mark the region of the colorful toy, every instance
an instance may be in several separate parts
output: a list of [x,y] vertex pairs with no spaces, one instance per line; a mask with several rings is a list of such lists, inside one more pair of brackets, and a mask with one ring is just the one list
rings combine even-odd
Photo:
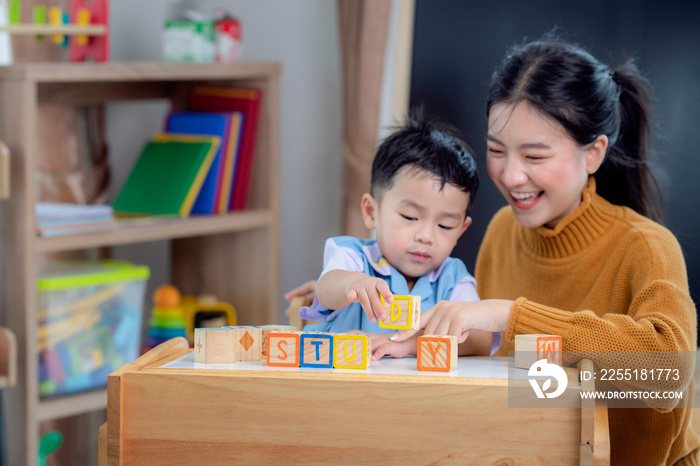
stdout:
[[457,369],[458,345],[457,337],[453,336],[431,335],[418,336],[417,351],[417,370],[440,372],[449,372]]
[[258,327],[261,329],[261,359],[267,359],[267,335],[271,332],[292,332],[297,330],[296,326],[288,325],[277,325],[274,324],[270,325],[263,325]]
[[[9,24],[0,26],[0,31],[4,31],[10,34],[31,34],[40,40],[46,35],[51,35],[53,42],[63,47],[68,42],[70,61],[84,61],[88,59],[96,61],[108,61],[109,29],[109,5],[108,0],[71,0],[70,7],[70,14],[65,13],[58,7],[50,7],[49,12],[49,24],[47,24],[47,11],[45,5],[37,5],[32,9],[33,23],[21,23],[21,15],[22,6],[20,0],[9,0]],[[69,42],[67,36],[72,36]],[[69,22],[72,17],[73,23]]]
[[61,434],[57,431],[51,431],[46,434],[41,438],[39,443],[38,458],[38,466],[46,466],[46,458],[58,448],[63,442],[63,438]]
[[229,303],[218,301],[216,297],[209,295],[198,296],[186,295],[182,297],[181,304],[186,332],[186,335],[191,344],[194,340],[194,328],[210,328],[228,326],[236,326],[237,322],[237,315],[233,306]]
[[333,346],[334,338],[333,334],[324,332],[319,332],[315,333],[303,333],[301,336],[301,356],[300,367],[306,367],[329,368],[333,367]]
[[172,285],[162,285],[155,290],[153,297],[154,307],[151,312],[151,316],[149,320],[149,327],[147,339],[143,351],[144,353],[154,347],[172,338],[186,335],[180,292],[177,288]]
[[379,320],[379,327],[383,328],[405,330],[409,329],[414,330],[420,328],[421,296],[399,295],[393,295],[393,301],[387,304],[382,296],[381,301],[388,316],[387,321]]

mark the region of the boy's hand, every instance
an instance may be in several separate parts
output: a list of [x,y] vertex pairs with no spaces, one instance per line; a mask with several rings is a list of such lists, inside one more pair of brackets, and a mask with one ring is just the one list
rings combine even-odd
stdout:
[[[458,343],[464,343],[472,329],[477,329],[494,332],[507,330],[509,320],[514,301],[494,299],[472,302],[440,301],[432,308],[421,314],[421,326],[426,334],[449,335],[458,336]],[[390,338],[395,342],[402,342],[416,334],[418,330],[404,330],[395,334]]]
[[377,318],[385,320],[387,316],[381,301],[380,296],[388,303],[393,302],[393,296],[386,281],[382,279],[365,275],[359,279],[348,283],[345,290],[347,300],[352,303],[359,302],[372,323],[377,323]]

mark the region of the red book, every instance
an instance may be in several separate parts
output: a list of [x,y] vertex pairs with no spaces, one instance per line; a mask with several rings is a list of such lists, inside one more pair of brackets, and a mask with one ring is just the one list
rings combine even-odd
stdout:
[[262,91],[258,89],[229,87],[195,86],[188,97],[188,106],[190,110],[217,112],[225,112],[238,111],[244,114],[239,154],[236,160],[232,193],[229,205],[229,210],[242,210],[247,207],[249,190],[256,140]]

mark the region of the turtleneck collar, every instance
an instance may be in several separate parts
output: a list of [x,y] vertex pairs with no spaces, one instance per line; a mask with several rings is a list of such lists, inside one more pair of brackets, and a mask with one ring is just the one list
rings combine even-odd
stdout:
[[591,175],[587,186],[582,190],[582,202],[575,210],[559,222],[553,230],[543,226],[532,229],[520,226],[520,236],[530,250],[537,255],[548,258],[561,258],[573,255],[584,249],[595,241],[604,233],[611,222],[615,207],[597,194],[595,180]]

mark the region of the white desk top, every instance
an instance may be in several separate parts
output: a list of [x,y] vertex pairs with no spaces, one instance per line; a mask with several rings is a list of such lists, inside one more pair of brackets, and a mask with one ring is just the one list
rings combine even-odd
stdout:
[[[416,357],[408,357],[399,359],[389,358],[384,358],[378,361],[373,361],[369,369],[365,370],[343,369],[332,369],[301,367],[275,367],[267,366],[265,361],[243,361],[232,364],[211,364],[195,363],[193,351],[188,354],[161,366],[162,369],[230,370],[304,372],[347,373],[359,373],[405,375],[423,375],[427,377],[457,377],[495,379],[508,379],[510,374],[510,378],[527,378],[527,370],[512,367],[513,360],[508,358],[486,357],[460,357],[458,361],[458,369],[449,373],[439,372],[417,371],[416,366]],[[509,372],[509,363],[511,367]]]

